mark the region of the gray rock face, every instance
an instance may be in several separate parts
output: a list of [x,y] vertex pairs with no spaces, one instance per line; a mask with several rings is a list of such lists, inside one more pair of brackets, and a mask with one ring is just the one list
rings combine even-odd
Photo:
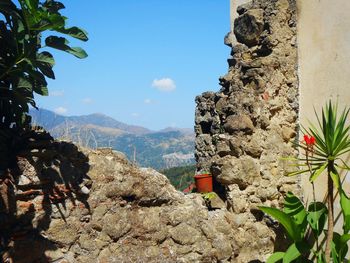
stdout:
[[292,143],[296,136],[298,109],[296,26],[295,0],[255,0],[247,3],[237,8],[239,16],[235,19],[233,31],[237,40],[232,42],[230,35],[226,35],[225,44],[231,47],[231,56],[228,60],[229,68],[228,73],[219,78],[221,89],[215,93],[206,93],[196,98],[196,157],[198,170],[211,170],[216,182],[224,186],[227,203],[234,216],[235,232],[235,244],[232,248],[236,256],[235,262],[265,261],[274,248],[273,242],[277,235],[267,225],[258,209],[259,204],[278,207],[282,202],[284,193],[289,190],[299,194],[295,178],[285,178],[284,173],[291,170],[281,158],[295,154]]

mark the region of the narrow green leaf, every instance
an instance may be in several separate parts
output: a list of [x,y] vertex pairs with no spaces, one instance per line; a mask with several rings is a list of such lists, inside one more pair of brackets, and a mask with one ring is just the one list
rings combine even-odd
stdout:
[[283,225],[287,232],[287,233],[292,240],[296,241],[300,241],[301,239],[301,230],[291,217],[282,211],[279,210],[275,208],[267,207],[260,206],[259,208],[260,210],[276,219],[279,223]]
[[282,260],[285,254],[285,252],[277,252],[273,253],[267,260],[266,263],[276,263]]
[[294,242],[287,250],[285,253],[285,255],[283,257],[283,263],[289,263],[300,257],[301,254],[296,246],[296,245]]
[[300,170],[293,172],[287,174],[287,176],[293,176],[305,173],[309,171],[309,169],[304,169],[306,170]]
[[322,250],[317,256],[317,263],[326,263],[325,258],[324,252]]
[[339,188],[340,190],[341,184],[339,174],[338,175],[337,171],[330,171],[330,175],[334,184],[338,190]]
[[324,171],[328,164],[326,161],[325,163],[314,171],[310,177],[309,181],[312,182],[314,182],[320,174]]

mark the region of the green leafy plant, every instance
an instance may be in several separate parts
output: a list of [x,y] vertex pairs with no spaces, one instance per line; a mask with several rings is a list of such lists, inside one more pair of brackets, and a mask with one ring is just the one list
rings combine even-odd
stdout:
[[[30,135],[30,117],[28,113],[30,105],[37,109],[34,94],[48,96],[47,78],[55,79],[53,68],[55,61],[53,55],[47,51],[53,49],[61,50],[80,58],[84,58],[88,55],[82,48],[69,46],[69,42],[64,36],[69,36],[84,41],[88,41],[87,32],[77,27],[66,27],[67,18],[60,14],[60,10],[65,8],[62,3],[54,0],[41,1],[37,0],[0,0],[0,206],[2,222],[6,222],[1,229],[6,231],[1,235],[14,225],[10,222],[16,220],[16,198],[15,190],[18,186],[18,180],[15,180],[8,168],[21,147],[23,147],[26,136]],[[5,260],[4,251],[8,250],[10,239],[2,238],[0,246],[1,259],[7,262],[12,262],[10,256]]]
[[201,195],[204,200],[206,206],[210,209],[211,209],[211,200],[217,197],[217,194],[214,192],[209,192],[207,193],[202,193]]
[[[87,34],[84,30],[77,27],[66,27],[67,18],[60,14],[60,10],[65,8],[62,3],[54,0],[47,0],[43,2],[38,0],[18,0],[19,6],[10,0],[0,0],[0,7],[0,47],[0,128],[5,129],[13,127],[22,127],[31,121],[28,115],[29,105],[36,107],[34,97],[34,93],[45,96],[48,95],[47,83],[46,78],[54,79],[55,75],[53,69],[55,62],[53,55],[47,51],[47,47],[67,52],[79,58],[84,58],[88,55],[82,48],[69,46],[69,41],[63,36],[66,35],[84,41],[88,40]],[[60,36],[48,34],[49,32],[58,32]],[[48,35],[43,42],[43,33]]]
[[217,196],[218,195],[214,192],[210,192],[206,193],[202,193],[202,196],[204,200],[209,201]]
[[[304,155],[301,158],[297,159],[298,165],[301,169],[290,174],[291,176],[301,174],[308,173],[310,181],[315,192],[313,182],[324,173],[327,179],[327,192],[326,196],[327,206],[322,202],[316,202],[314,194],[314,202],[309,205],[307,210],[297,197],[290,193],[286,196],[283,210],[267,207],[260,207],[261,210],[278,220],[284,227],[288,235],[293,242],[286,252],[275,252],[268,260],[269,263],[278,262],[313,262],[308,259],[310,254],[313,254],[312,258],[316,259],[318,263],[325,262],[329,263],[332,257],[333,262],[344,262],[348,249],[347,242],[350,238],[350,200],[344,191],[340,174],[342,169],[350,170],[343,159],[344,154],[350,152],[350,143],[349,134],[350,126],[346,124],[349,113],[349,109],[345,109],[338,117],[338,105],[333,105],[331,100],[322,111],[321,119],[316,113],[318,127],[310,123],[310,129],[302,129],[305,133],[303,142],[297,145]],[[334,185],[340,196],[340,202],[341,212],[344,218],[343,231],[342,236],[334,231]],[[318,240],[324,229],[327,220],[327,227],[325,244],[319,244]]]

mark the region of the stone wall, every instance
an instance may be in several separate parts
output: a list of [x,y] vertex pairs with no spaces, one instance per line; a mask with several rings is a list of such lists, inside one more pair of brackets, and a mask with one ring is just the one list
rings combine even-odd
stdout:
[[[55,141],[46,132],[34,131],[21,138],[21,147],[12,162],[5,181],[0,181],[0,262],[33,263],[44,262],[67,263],[106,263],[119,262],[132,263],[155,262],[163,263],[184,262],[238,262],[239,250],[235,236],[241,221],[226,209],[218,198],[209,211],[200,193],[185,195],[174,188],[165,176],[151,169],[141,169],[129,163],[123,154],[107,149],[90,150],[80,149],[72,143]],[[258,240],[249,241],[256,244],[262,238],[266,238],[265,233],[268,227],[250,230],[259,236]],[[240,262],[249,262],[245,257]]]
[[250,242],[256,238],[263,225],[269,225],[269,219],[263,217],[257,208],[257,205],[280,206],[284,193],[290,191],[297,192],[296,178],[288,178],[283,175],[292,168],[281,158],[296,155],[292,145],[293,140],[297,140],[298,104],[296,16],[296,0],[256,0],[237,7],[238,16],[234,21],[234,37],[225,37],[225,43],[231,47],[231,56],[228,60],[229,68],[228,73],[219,79],[222,87],[217,93],[206,92],[196,98],[197,103],[195,121],[197,170],[210,170],[219,186],[216,191],[221,191],[229,208],[240,223],[236,233],[236,238],[239,251],[237,262],[241,262],[240,257],[263,260],[274,250],[275,233],[272,228],[265,230],[257,245]]

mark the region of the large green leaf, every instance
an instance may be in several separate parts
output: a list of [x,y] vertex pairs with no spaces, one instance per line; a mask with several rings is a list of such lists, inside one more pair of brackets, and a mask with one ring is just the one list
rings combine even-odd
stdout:
[[350,229],[350,200],[342,189],[340,189],[340,203],[343,215],[343,221],[344,219],[343,228],[345,234],[349,233]]
[[55,79],[55,75],[52,69],[55,63],[53,56],[48,52],[44,51],[46,52],[38,53],[37,55],[35,63],[34,63],[36,67],[38,67],[42,73],[46,76],[50,78]]
[[311,228],[316,236],[317,237],[322,233],[326,222],[327,216],[328,211],[326,205],[321,202],[314,202],[309,205],[308,210],[307,216],[307,220]]
[[285,252],[277,252],[273,253],[267,260],[266,263],[276,263],[280,261],[282,261],[283,257],[285,254]]
[[31,91],[33,87],[32,83],[27,79],[23,77],[20,77],[18,81],[17,88],[24,89],[25,89],[29,91]]
[[77,47],[72,47],[68,46],[69,42],[68,40],[62,37],[52,36],[50,36],[46,38],[45,42],[47,46],[60,50],[64,51],[73,55],[79,58],[85,58],[87,57],[87,53],[81,48]]
[[335,232],[333,233],[332,248],[332,258],[334,263],[342,263],[348,251],[348,247],[347,243],[350,239],[350,234],[346,234],[340,235],[339,233]]
[[37,53],[36,57],[36,61],[43,63],[46,63],[52,66],[54,66],[55,62],[55,61],[52,55],[48,52],[44,51],[45,52]]
[[43,7],[51,13],[58,13],[58,11],[65,8],[65,7],[61,2],[55,1],[46,1],[43,5]]
[[87,41],[88,39],[88,35],[86,31],[80,28],[76,27],[73,27],[69,28],[60,28],[55,30],[61,33],[66,34],[70,36],[83,41]]
[[293,193],[289,192],[288,192],[285,198],[283,212],[284,212],[290,216],[292,216],[294,220],[297,225],[303,225],[302,229],[306,230],[305,229],[306,225],[306,220],[305,222],[306,216],[306,212],[304,207],[301,201]]
[[48,14],[43,17],[39,18],[41,19],[35,23],[36,24],[31,25],[31,30],[43,31],[48,30],[55,30],[61,28],[63,28],[65,25],[65,18],[62,16],[58,14]]
[[299,241],[301,240],[302,232],[300,228],[295,222],[292,217],[276,208],[259,206],[259,209],[276,219],[279,223],[283,225],[287,232],[287,233],[291,239],[295,241]]
[[42,64],[37,64],[37,66],[43,74],[47,77],[52,78],[50,79],[55,79],[55,75],[51,67],[46,64],[40,63]]

